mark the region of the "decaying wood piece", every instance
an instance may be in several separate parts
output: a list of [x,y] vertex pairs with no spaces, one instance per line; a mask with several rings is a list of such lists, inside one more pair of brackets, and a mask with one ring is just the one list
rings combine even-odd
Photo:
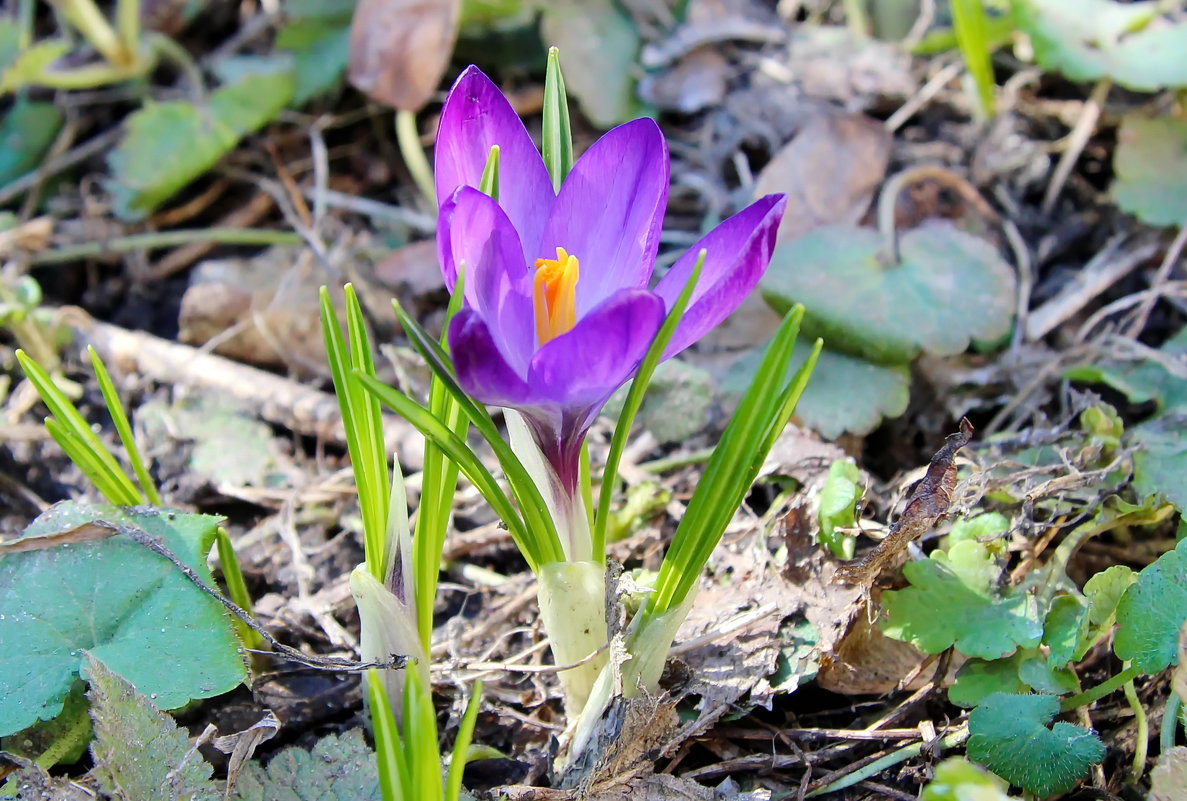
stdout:
[[962,418],[958,432],[948,436],[945,444],[933,457],[922,480],[916,485],[900,518],[893,524],[887,537],[874,549],[860,558],[837,569],[836,577],[849,584],[861,586],[868,589],[881,571],[886,566],[911,543],[933,527],[948,511],[957,477],[955,454],[971,441],[974,430],[967,418]]

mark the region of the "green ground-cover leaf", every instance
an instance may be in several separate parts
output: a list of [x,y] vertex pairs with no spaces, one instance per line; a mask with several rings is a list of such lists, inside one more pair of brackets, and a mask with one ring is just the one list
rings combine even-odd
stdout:
[[[0,734],[9,734],[58,715],[88,651],[131,682],[162,708],[169,709],[228,691],[245,679],[246,671],[231,624],[220,604],[192,583],[175,565],[124,535],[0,556],[0,642]],[[214,586],[206,561],[219,521],[217,517],[146,508],[124,509],[110,506],[61,503],[40,516],[22,535],[27,538],[68,531],[97,520],[138,528],[158,540],[209,585]]]
[[1136,447],[1133,458],[1134,470],[1133,486],[1143,498],[1158,495],[1163,497],[1181,511],[1187,510],[1187,482],[1183,481],[1187,473],[1187,432],[1182,415],[1177,414],[1169,417],[1157,418],[1135,427],[1131,433],[1131,444]]
[[986,698],[970,715],[967,754],[975,761],[985,765],[1007,781],[1039,796],[1069,791],[1086,774],[1089,767],[1103,759],[1105,748],[1099,738],[1090,731],[1066,722],[1058,722],[1051,728],[1046,727],[1059,711],[1059,699],[1051,695],[1024,695],[997,693]]
[[820,491],[818,508],[819,538],[836,557],[846,560],[853,558],[855,543],[855,535],[838,529],[852,529],[856,524],[856,508],[863,491],[860,471],[854,462],[847,460],[837,460],[830,465],[827,478]]
[[1046,69],[1060,72],[1075,81],[1094,81],[1106,77],[1127,88],[1137,91],[1154,91],[1162,88],[1187,85],[1187,24],[1155,17],[1157,1],[1122,3],[1111,0],[1014,0],[1015,16],[1019,29],[1029,34],[1037,62]]
[[948,688],[948,698],[952,703],[965,708],[975,707],[987,697],[997,692],[1024,693],[1029,687],[1018,675],[1019,660],[1017,656],[1009,658],[989,660],[969,659],[959,670],[955,682]]
[[1177,662],[1178,634],[1187,621],[1187,540],[1182,540],[1175,549],[1164,554],[1138,574],[1137,579],[1124,593],[1116,609],[1117,628],[1114,641],[1114,651],[1120,659],[1131,661],[1136,668],[1147,674],[1154,674]]
[[1007,786],[1001,779],[971,763],[963,757],[950,757],[936,766],[933,779],[924,789],[920,797],[922,801],[1010,801],[1011,797],[1006,792]]
[[375,755],[366,744],[361,729],[353,729],[341,735],[328,735],[317,742],[311,751],[296,747],[286,748],[271,758],[266,767],[256,762],[249,763],[240,775],[234,797],[238,801],[380,801],[379,781]]
[[1058,667],[1063,667],[1075,657],[1077,648],[1087,631],[1089,606],[1082,597],[1072,594],[1063,594],[1055,597],[1047,611],[1044,623],[1043,643],[1048,649],[1048,658],[1051,664]]
[[1167,116],[1152,117],[1130,114],[1123,117],[1118,133],[1118,141],[1114,156],[1115,181],[1112,187],[1112,193],[1119,207],[1150,225],[1161,226],[1181,225],[1187,220],[1187,118]]
[[33,101],[21,96],[4,115],[0,125],[0,185],[6,184],[39,166],[43,155],[52,143],[60,130],[63,120],[62,112],[52,103]]
[[972,541],[981,542],[990,553],[998,557],[1004,556],[1006,547],[1004,536],[1010,527],[1010,520],[999,512],[986,512],[967,518],[961,518],[954,523],[948,535],[948,548],[962,541]]
[[178,726],[130,683],[89,654],[85,663],[95,735],[91,750],[95,765],[94,772],[101,788],[110,798],[122,801],[219,801],[223,796],[211,780],[212,767],[190,743],[188,732]]
[[764,297],[774,309],[784,311],[794,303],[805,304],[804,336],[824,338],[831,350],[848,353],[878,364],[895,365],[906,363],[922,352],[948,356],[965,351],[973,340],[995,341],[1010,330],[1015,295],[1013,273],[992,245],[945,222],[930,222],[899,236],[900,263],[884,265],[879,257],[884,244],[882,234],[872,229],[840,225],[822,227],[777,247],[761,286]]
[[65,39],[55,38],[40,41],[17,53],[10,63],[3,65],[3,72],[0,72],[0,95],[17,90],[36,80],[50,66],[68,53],[71,48],[71,43]]
[[[711,375],[706,371],[677,358],[658,364],[638,412],[638,422],[655,436],[658,441],[665,444],[685,441],[705,428],[715,393]],[[616,418],[622,413],[629,390],[629,385],[620,389],[605,406],[603,412],[607,417]]]
[[885,633],[892,638],[910,642],[925,653],[938,653],[953,645],[963,655],[985,659],[996,659],[1011,654],[1019,647],[1031,647],[1038,644],[1043,633],[1034,596],[1012,588],[996,589],[1000,566],[985,546],[972,540],[954,544],[949,553],[937,550],[928,558],[908,563],[902,571],[912,585],[902,590],[887,592],[882,598],[888,616],[883,626]]
[[[796,418],[826,438],[833,439],[847,432],[862,435],[874,430],[884,419],[897,417],[905,412],[909,399],[910,373],[907,365],[879,365],[826,348],[821,352],[813,375],[796,409]],[[740,359],[727,371],[722,380],[722,391],[729,396],[739,396],[752,380],[761,358],[761,351],[756,350]],[[793,365],[798,366],[810,351],[811,343],[801,339],[793,357]]]
[[1161,361],[1147,358],[1142,358],[1126,362],[1106,362],[1101,364],[1081,366],[1065,371],[1064,377],[1074,380],[1103,383],[1124,394],[1129,401],[1136,404],[1154,401],[1158,415],[1179,411],[1187,411],[1187,376],[1187,357],[1187,326],[1163,343],[1159,350],[1169,363],[1182,365],[1182,376],[1173,374]]
[[295,86],[291,101],[292,107],[300,107],[316,96],[327,93],[341,85],[347,67],[349,55],[350,19],[349,15],[342,17],[297,19],[287,24],[277,32],[275,45],[279,50],[292,54],[295,76]]
[[109,156],[110,179],[109,188],[117,215],[124,219],[139,220],[211,167],[243,138],[273,119],[288,103],[294,91],[295,80],[291,70],[244,75],[241,79],[212,93],[202,106],[181,100],[150,104],[129,116],[123,140]]

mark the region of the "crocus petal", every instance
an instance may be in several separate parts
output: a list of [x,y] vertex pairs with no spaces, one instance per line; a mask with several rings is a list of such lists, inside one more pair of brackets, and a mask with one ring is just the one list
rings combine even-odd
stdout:
[[443,271],[456,276],[460,265],[465,264],[464,292],[466,304],[477,311],[480,317],[488,323],[497,346],[511,366],[521,375],[526,375],[528,362],[535,350],[536,339],[532,291],[532,277],[522,257],[522,248],[517,233],[502,206],[475,188],[463,186],[458,189],[442,209],[438,231],[439,254]]
[[[531,138],[519,117],[499,89],[478,68],[471,66],[464,71],[450,91],[441,114],[435,150],[435,177],[438,202],[443,204],[460,185],[478,187],[492,146],[499,145],[499,201],[530,252],[525,252],[524,260],[529,261],[539,257],[537,250],[544,225],[555,196],[547,170]],[[447,274],[446,282],[451,288],[453,278]]]
[[616,127],[595,142],[578,160],[563,184],[545,228],[541,251],[535,256],[551,258],[560,246],[580,261],[580,277],[577,287],[577,315],[582,316],[620,289],[646,287],[653,269],[668,192],[670,167],[666,143],[658,127],[651,119],[639,119]]
[[528,384],[543,396],[562,404],[569,409],[592,409],[588,416],[592,418],[608,397],[634,373],[663,319],[664,305],[660,298],[647,290],[631,289],[618,292],[578,321],[571,331],[550,341],[540,348],[532,359],[528,375]]
[[448,338],[453,362],[458,381],[467,394],[482,403],[517,408],[543,401],[538,392],[526,382],[506,360],[497,345],[489,327],[476,310],[466,308],[459,311],[450,324]]
[[786,205],[784,195],[767,195],[719,224],[684,254],[661,279],[655,289],[668,309],[672,306],[687,282],[702,249],[706,251],[706,259],[689,304],[664,354],[668,358],[682,351],[727,317],[757,285],[770,261],[778,227]]

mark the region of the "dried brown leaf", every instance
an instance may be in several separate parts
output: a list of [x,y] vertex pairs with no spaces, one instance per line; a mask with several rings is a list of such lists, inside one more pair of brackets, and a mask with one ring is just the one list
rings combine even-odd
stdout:
[[452,54],[458,23],[460,0],[361,0],[353,18],[350,41],[349,80],[354,86],[374,99],[394,108],[415,111],[427,102],[440,83]]
[[779,229],[780,242],[793,239],[817,227],[838,223],[856,224],[868,209],[874,191],[885,176],[891,148],[891,135],[880,122],[859,114],[822,114],[811,119],[790,142],[777,152],[759,175],[755,188],[756,196],[782,192],[787,194],[788,205]]
[[957,475],[954,459],[957,452],[971,441],[974,430],[967,418],[962,418],[958,432],[948,436],[946,443],[933,457],[923,478],[913,489],[903,513],[891,528],[886,538],[872,551],[838,569],[837,578],[847,583],[868,588],[880,572],[894,560],[908,545],[934,526],[948,511]]

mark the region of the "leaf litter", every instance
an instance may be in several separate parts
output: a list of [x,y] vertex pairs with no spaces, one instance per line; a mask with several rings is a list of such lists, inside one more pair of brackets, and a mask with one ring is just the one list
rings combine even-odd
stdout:
[[[1124,781],[1108,762],[1103,773],[1079,771],[1095,748],[1088,725],[1114,750],[1133,754],[1134,726],[1119,692],[1072,719],[1057,721],[1051,695],[1059,693],[1056,663],[1071,650],[1085,687],[1116,672],[1107,636],[1119,625],[1116,651],[1153,669],[1178,659],[1173,638],[1181,615],[1173,521],[1117,506],[1110,496],[1162,494],[1181,506],[1176,332],[1182,327],[1181,288],[1166,238],[1119,214],[1100,191],[1117,174],[1110,193],[1123,210],[1154,226],[1177,226],[1177,197],[1167,171],[1135,159],[1145,136],[1177,168],[1173,119],[1136,116],[1127,99],[1112,96],[1052,217],[1040,216],[1034,192],[1043,192],[1051,161],[1046,154],[1087,107],[1064,81],[1057,91],[1023,80],[1001,86],[999,117],[986,128],[967,119],[968,101],[954,81],[932,81],[955,62],[916,57],[845,28],[776,17],[771,9],[746,3],[692,3],[688,19],[669,27],[636,8],[597,24],[623,26],[615,45],[573,82],[576,100],[595,128],[634,113],[638,89],[677,114],[660,116],[672,147],[674,191],[666,235],[676,243],[761,189],[797,192],[796,227],[782,234],[781,247],[826,225],[870,226],[872,197],[886,173],[933,162],[970,181],[1026,240],[1024,261],[942,180],[915,185],[894,200],[900,244],[940,229],[962,265],[967,242],[987,256],[951,296],[920,305],[887,337],[861,339],[867,320],[885,314],[887,297],[816,311],[834,335],[799,419],[839,444],[801,433],[785,436],[789,457],[770,467],[701,582],[700,601],[679,637],[664,696],[617,710],[604,761],[576,777],[577,788],[605,798],[765,798],[820,790],[906,743],[936,742],[967,724],[974,737],[968,752],[1034,793],[1060,790],[1087,774],[1096,791],[1117,792]],[[296,310],[267,297],[249,300],[246,312],[213,332],[252,330],[265,335],[231,357],[269,365],[273,373],[245,373],[285,471],[210,482],[185,468],[174,494],[194,509],[228,513],[251,583],[269,593],[259,608],[265,626],[310,653],[348,658],[354,625],[345,577],[359,556],[334,423],[310,414],[318,399],[274,371],[300,373],[321,345],[283,321]],[[270,225],[315,224],[332,243],[368,227],[387,247],[417,247],[417,200],[382,128],[341,93],[339,64],[349,12],[314,13],[295,3],[292,30],[277,43],[298,61],[292,92],[315,101],[331,161],[319,161],[317,139],[291,123],[270,122],[262,134],[255,115],[218,144],[235,148],[231,164],[219,175],[246,192],[268,195]],[[471,765],[466,786],[504,789],[511,798],[575,798],[574,791],[547,786],[558,720],[555,679],[533,647],[538,643],[530,593],[504,533],[464,487],[454,508],[458,527],[438,612],[437,650],[450,666],[435,675],[446,730],[456,721],[447,707],[469,664],[521,664],[539,671],[491,674],[478,738],[502,755]],[[191,711],[193,731],[172,733],[171,766],[200,769],[192,740],[221,707],[259,713],[261,701],[277,699],[278,716],[290,729],[246,763],[234,792],[241,798],[374,798],[357,692],[346,681],[256,675],[252,692]],[[164,349],[177,331],[179,286],[143,280],[139,249],[102,266],[83,305],[137,333],[121,390],[139,400],[210,391],[216,375],[244,366],[193,350]],[[690,401],[695,412],[664,421],[662,404],[622,472],[636,486],[659,485],[659,512],[629,517],[614,555],[631,568],[651,568],[697,477],[696,452],[710,443],[728,406],[727,392]],[[77,494],[80,482],[43,441],[4,439],[1,492],[15,511],[5,511],[5,547],[40,502]],[[851,458],[859,470],[850,532],[890,532],[852,586],[837,579],[843,565],[814,542],[820,533],[815,503],[831,465]],[[993,614],[1042,602],[1014,618],[1006,640],[951,631],[954,651],[901,623],[901,599],[942,586]],[[1137,86],[1129,62],[1143,36],[1114,35],[1104,15],[1092,36],[1054,46],[1050,27],[1028,28],[1040,65]],[[211,218],[198,201],[208,179],[200,177],[175,201],[162,199],[188,180],[128,182],[109,197],[124,215],[164,208],[152,225]],[[756,306],[723,339],[687,356],[719,381],[770,334]],[[1080,743],[1049,775],[1012,775],[1008,764],[1024,762],[1002,746],[1001,717],[1038,746],[1064,734]],[[450,45],[433,47],[430,56],[378,77],[418,109],[440,88]],[[923,757],[863,778],[843,794],[913,795],[933,769]],[[977,423],[966,461],[949,454],[913,495],[915,472],[965,412]],[[61,219],[45,240],[12,252],[24,261],[95,237],[59,209],[82,209],[80,192],[58,206]],[[424,4],[433,36],[416,37],[411,16],[402,32],[419,43],[452,42],[456,25],[464,47],[475,20],[451,21],[451,4]],[[248,277],[283,287],[284,262],[235,252],[244,261],[226,286],[240,308]],[[403,291],[428,321],[441,312],[436,273],[399,278]],[[506,82],[532,129],[536,86],[524,67],[506,67]],[[945,687],[984,712],[1026,706],[1025,715],[1000,715],[987,730],[946,702]],[[1070,389],[1089,386],[1119,407],[1118,428],[1081,423],[1099,400]],[[146,705],[91,711],[119,723],[170,720]],[[78,789],[69,781],[23,767],[23,782],[66,798]],[[1138,695],[1154,722],[1168,691],[1162,678],[1137,681]],[[1167,777],[1182,762],[1171,750],[1150,773],[1153,798],[1174,790]],[[56,532],[69,549],[95,546],[93,523]],[[102,209],[88,222],[106,241],[131,231]],[[961,534],[960,527],[988,507],[1003,513],[1004,525]],[[987,703],[967,677],[991,675],[1010,700]],[[273,197],[262,164],[278,163],[294,182]],[[311,251],[297,255],[314,268],[298,283],[337,282]],[[1001,343],[1019,305],[1040,323]],[[323,79],[315,86],[299,61],[327,53]],[[935,768],[936,776],[977,785],[977,769]],[[383,296],[372,306],[379,332],[390,333]],[[1182,23],[1161,17],[1148,33],[1167,37]],[[241,193],[214,194],[220,212],[242,202]],[[384,199],[362,212],[337,195]],[[46,284],[54,303],[74,300],[61,286]],[[30,405],[9,394],[9,420]],[[1091,282],[1076,282],[1085,264],[1100,266]],[[1028,8],[1056,8],[1055,0],[1018,3]],[[94,792],[99,770],[79,782]],[[391,375],[415,381],[397,361]],[[660,423],[687,424],[667,437]]]

